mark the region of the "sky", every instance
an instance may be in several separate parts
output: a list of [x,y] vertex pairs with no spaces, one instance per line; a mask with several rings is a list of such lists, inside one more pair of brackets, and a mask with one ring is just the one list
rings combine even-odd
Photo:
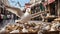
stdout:
[[[31,1],[29,0],[9,0],[10,5],[15,7],[19,8],[19,5],[16,3],[18,2],[22,5],[20,6],[25,6],[25,3],[29,3]],[[24,7],[21,7],[22,10]]]

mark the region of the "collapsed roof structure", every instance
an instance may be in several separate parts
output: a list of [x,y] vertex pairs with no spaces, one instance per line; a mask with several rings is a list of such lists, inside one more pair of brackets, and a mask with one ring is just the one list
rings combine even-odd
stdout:
[[[1,0],[3,4],[7,11],[8,10],[10,12],[15,13],[13,14],[17,14],[15,15],[22,19],[18,20],[18,21],[22,22],[20,21],[24,22],[28,22],[31,18],[33,18],[38,16],[42,13],[40,12],[34,14],[30,14],[31,10],[30,12],[31,8],[32,7],[36,5],[41,3],[41,1],[39,1],[35,3],[31,4],[30,8],[25,11],[27,12],[23,13],[24,12],[20,9],[15,7],[10,6],[9,2],[7,1],[9,0],[4,1],[6,0]],[[31,15],[31,16],[30,17],[30,15]]]

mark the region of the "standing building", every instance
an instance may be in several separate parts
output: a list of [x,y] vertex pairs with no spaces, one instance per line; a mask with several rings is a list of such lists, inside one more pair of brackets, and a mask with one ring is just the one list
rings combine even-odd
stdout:
[[45,5],[47,10],[49,11],[51,15],[59,16],[60,14],[60,0],[46,0],[48,1],[44,1],[44,5]]
[[0,9],[1,11],[0,12],[4,14],[6,13],[5,10],[6,12],[5,8],[5,5],[11,6],[10,5],[8,1],[9,0],[0,0]]
[[43,0],[30,0],[30,4],[31,4],[38,2]]
[[9,5],[10,7],[9,1],[7,0],[2,0],[2,1],[5,5]]

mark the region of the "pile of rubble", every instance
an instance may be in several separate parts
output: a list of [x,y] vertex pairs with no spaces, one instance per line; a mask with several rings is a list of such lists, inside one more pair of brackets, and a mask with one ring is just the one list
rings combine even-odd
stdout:
[[47,23],[38,23],[40,24],[32,23],[20,23],[18,22],[16,23],[12,25],[13,24],[8,24],[7,26],[1,29],[0,33],[4,32],[7,33],[18,33],[23,32],[24,33],[33,32],[46,31],[60,31],[60,23],[59,22]]

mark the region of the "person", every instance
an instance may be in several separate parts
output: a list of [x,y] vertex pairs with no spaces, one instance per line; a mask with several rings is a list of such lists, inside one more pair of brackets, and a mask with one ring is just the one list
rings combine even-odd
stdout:
[[44,20],[44,14],[43,16],[44,13],[41,14],[42,20],[43,22]]
[[8,21],[10,19],[10,15],[8,13],[7,17]]
[[4,15],[3,18],[3,27],[8,23],[7,20],[7,15]]
[[1,21],[1,13],[0,15],[0,23]]
[[3,17],[4,15],[0,13],[0,29],[3,25]]
[[50,14],[48,10],[47,12],[47,16],[50,16]]
[[11,16],[10,23],[14,23],[14,15],[13,14],[9,15]]
[[3,23],[3,16],[5,15],[1,14],[0,15],[0,23],[3,24],[2,21]]
[[13,21],[11,19],[12,17],[9,13],[7,16],[8,21],[7,19],[8,23],[10,23]]

